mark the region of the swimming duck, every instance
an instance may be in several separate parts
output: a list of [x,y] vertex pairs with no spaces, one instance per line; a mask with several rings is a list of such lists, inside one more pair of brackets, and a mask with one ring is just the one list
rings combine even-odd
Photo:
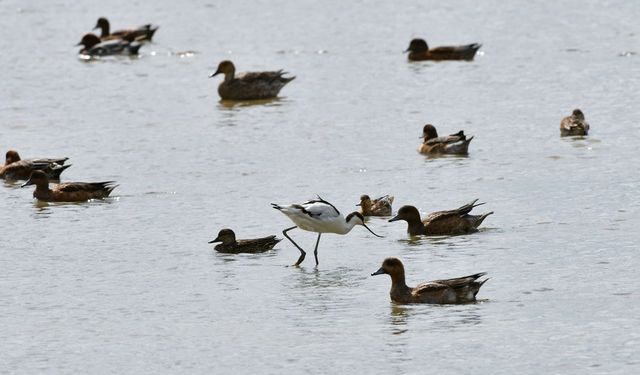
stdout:
[[580,109],[574,109],[571,115],[564,118],[561,122],[560,126],[561,136],[583,136],[587,135],[590,127],[588,123],[585,121],[585,117],[583,113]]
[[469,61],[473,60],[476,53],[480,48],[482,44],[475,43],[467,45],[438,47],[431,49],[429,49],[427,42],[423,39],[412,39],[409,46],[404,52],[409,52],[408,59],[412,61],[430,60],[434,60],[438,61],[443,60],[465,60]]
[[60,174],[71,165],[63,165],[69,158],[56,158],[27,159],[22,160],[16,150],[9,150],[6,154],[4,165],[0,167],[0,178],[15,180],[25,180],[29,178],[34,170],[43,170],[51,180],[60,180]]
[[467,139],[467,138],[462,129],[457,133],[446,136],[439,137],[436,129],[432,124],[428,124],[423,127],[423,142],[418,151],[423,154],[449,154],[464,155],[468,154],[468,148],[473,136]]
[[101,199],[109,196],[110,194],[117,186],[114,181],[96,182],[92,183],[80,182],[68,182],[55,185],[50,190],[49,185],[49,179],[46,173],[37,170],[32,172],[31,177],[21,186],[37,185],[33,195],[34,197],[40,200],[50,202],[80,202],[92,199]]
[[102,17],[98,19],[94,30],[100,28],[101,32],[100,39],[103,41],[117,39],[126,39],[130,41],[151,41],[154,34],[159,27],[151,24],[146,24],[134,29],[117,30],[111,33],[109,21],[106,18]]
[[236,240],[235,233],[230,229],[221,229],[219,232],[217,237],[208,243],[222,242],[214,247],[216,251],[224,253],[255,253],[264,252],[272,249],[282,239],[277,239],[275,235],[261,238],[253,239]]
[[83,47],[79,52],[80,55],[97,56],[124,55],[137,55],[142,44],[131,43],[131,41],[120,39],[116,39],[102,42],[97,36],[91,33],[89,33],[84,35],[80,42],[76,45],[82,45]]
[[430,281],[422,283],[414,287],[406,286],[404,266],[400,260],[392,257],[384,260],[381,268],[377,271],[371,274],[371,276],[386,274],[390,275],[392,282],[390,293],[391,300],[397,303],[419,303],[442,304],[455,304],[475,302],[477,293],[481,287],[488,279],[477,281],[475,280],[487,274],[483,272],[467,276],[456,278]]
[[221,73],[225,76],[224,80],[218,87],[218,92],[221,98],[225,100],[251,100],[275,98],[279,92],[288,82],[292,81],[296,77],[282,77],[287,73],[282,70],[276,71],[253,72],[242,73],[235,77],[235,67],[233,63],[228,60],[221,61],[216,71],[208,77],[213,77]]
[[361,207],[360,211],[363,216],[390,216],[392,213],[392,204],[395,197],[387,195],[373,200],[372,201],[368,195],[362,195],[360,198],[360,203],[356,205]]
[[494,214],[490,212],[480,215],[469,215],[472,209],[485,203],[475,204],[477,199],[470,203],[453,210],[429,213],[421,222],[420,213],[414,206],[405,206],[401,207],[396,216],[388,221],[391,222],[402,220],[408,222],[408,232],[410,236],[425,235],[455,235],[476,232],[478,227],[488,215]]

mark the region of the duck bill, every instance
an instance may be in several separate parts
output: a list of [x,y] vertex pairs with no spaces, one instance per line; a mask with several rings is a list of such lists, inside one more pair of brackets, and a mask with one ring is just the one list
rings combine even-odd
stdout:
[[402,52],[405,53],[410,52],[410,48],[407,48],[407,49]]
[[208,242],[210,244],[212,243],[221,242],[221,241],[217,236],[215,239]]
[[380,269],[375,272],[371,274],[371,276],[380,275],[385,273],[384,269],[381,267]]
[[398,216],[396,216],[388,220],[388,222],[392,222],[401,220],[402,219]]
[[371,230],[367,225],[363,223],[362,226],[364,227],[371,233],[375,236],[381,238],[385,238],[382,236],[378,235]]
[[362,205],[360,203],[355,205],[357,207]]
[[21,188],[32,185],[34,185],[34,183],[30,178],[29,180],[25,182],[25,183],[21,185]]
[[221,71],[217,70],[217,71],[209,75],[209,78],[211,78],[221,73]]

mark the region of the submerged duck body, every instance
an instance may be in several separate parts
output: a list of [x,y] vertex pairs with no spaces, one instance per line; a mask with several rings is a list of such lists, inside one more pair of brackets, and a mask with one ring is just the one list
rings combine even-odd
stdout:
[[422,283],[414,287],[407,286],[405,280],[405,271],[402,262],[396,258],[388,258],[384,260],[381,268],[372,274],[372,276],[383,274],[388,274],[392,280],[390,295],[391,300],[397,303],[407,304],[412,303],[447,304],[455,304],[475,302],[477,293],[487,280],[475,281],[486,274],[484,272],[457,278],[430,281]]
[[461,155],[467,155],[470,142],[473,140],[473,136],[467,138],[462,129],[457,133],[446,136],[439,136],[435,127],[430,124],[428,124],[423,127],[423,142],[419,148],[419,153],[430,155],[444,154]]
[[430,49],[427,43],[424,39],[413,39],[405,52],[409,52],[408,59],[412,61],[435,60],[433,61],[452,60],[463,60],[470,61],[474,59],[476,53],[482,45],[478,43],[474,43],[466,45],[456,46],[448,46],[438,47]]
[[386,195],[379,198],[373,200],[367,195],[362,195],[360,198],[360,202],[357,206],[361,207],[360,211],[363,216],[391,216],[392,212],[392,205],[394,198],[393,196]]
[[485,203],[475,204],[477,199],[470,203],[453,210],[429,213],[422,221],[419,212],[414,206],[405,206],[401,207],[396,216],[388,221],[390,222],[403,220],[407,222],[408,226],[407,230],[410,236],[425,235],[456,235],[476,232],[479,225],[483,222],[485,218],[494,212],[490,212],[480,215],[469,215],[472,209]]
[[104,41],[116,39],[125,39],[131,41],[137,41],[142,42],[147,41],[151,41],[155,33],[159,27],[151,24],[143,25],[133,29],[118,30],[113,32],[110,31],[110,22],[104,17],[100,17],[97,21],[96,25],[93,30],[100,28],[101,30],[100,40]]
[[119,55],[137,55],[142,44],[132,43],[130,41],[119,39],[115,39],[102,42],[96,35],[90,33],[84,35],[82,39],[78,44],[84,46],[79,52],[80,55],[85,55],[93,57],[99,57]]
[[47,158],[25,159],[21,159],[17,151],[13,150],[10,150],[6,153],[5,164],[0,167],[0,178],[15,180],[26,180],[30,178],[32,172],[36,170],[44,171],[50,180],[59,180],[62,172],[72,165],[63,165],[69,158]]
[[96,182],[68,182],[55,185],[51,188],[49,186],[49,179],[45,173],[41,171],[34,171],[31,175],[30,179],[22,185],[22,187],[36,185],[33,196],[39,200],[50,202],[80,202],[92,199],[100,199],[108,197],[117,186],[114,181]]
[[254,100],[275,98],[283,87],[296,77],[283,77],[287,73],[282,70],[276,71],[252,72],[242,73],[236,76],[234,64],[230,60],[225,60],[220,63],[216,71],[208,77],[213,77],[219,74],[224,74],[224,79],[218,87],[219,96],[224,100]]
[[266,237],[254,239],[250,239],[236,240],[235,233],[230,229],[222,229],[214,240],[208,242],[211,243],[222,242],[215,246],[215,250],[222,253],[230,253],[234,254],[241,253],[258,253],[267,251],[272,249],[282,239],[279,239],[274,235]]
[[583,112],[579,109],[574,109],[571,115],[564,118],[561,122],[560,126],[561,136],[587,136],[590,126],[586,121]]

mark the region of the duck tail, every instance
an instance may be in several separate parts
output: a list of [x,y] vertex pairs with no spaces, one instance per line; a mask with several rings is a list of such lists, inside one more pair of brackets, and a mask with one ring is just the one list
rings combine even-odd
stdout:
[[482,44],[480,43],[472,43],[469,47],[475,51],[479,50],[481,48]]
[[495,212],[491,211],[490,212],[477,216],[475,221],[474,226],[476,228],[482,224],[482,223],[486,218],[494,213]]
[[50,178],[55,180],[59,180],[60,178],[61,173],[68,168],[71,167],[72,164],[67,164],[69,165],[60,165],[52,168]]
[[158,30],[159,26],[151,27],[153,26],[149,25],[149,30],[146,37],[147,40],[151,41],[156,31]]
[[129,53],[133,55],[137,55],[142,44],[129,44],[127,47],[129,51]]

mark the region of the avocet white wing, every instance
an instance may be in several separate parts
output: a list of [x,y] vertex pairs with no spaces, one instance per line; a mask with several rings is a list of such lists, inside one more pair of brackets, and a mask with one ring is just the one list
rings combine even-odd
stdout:
[[331,233],[344,234],[346,229],[345,225],[345,221],[342,215],[335,206],[319,197],[316,199],[299,204],[284,205],[272,204],[272,206],[280,211],[288,217],[295,225],[304,230],[320,233]]

